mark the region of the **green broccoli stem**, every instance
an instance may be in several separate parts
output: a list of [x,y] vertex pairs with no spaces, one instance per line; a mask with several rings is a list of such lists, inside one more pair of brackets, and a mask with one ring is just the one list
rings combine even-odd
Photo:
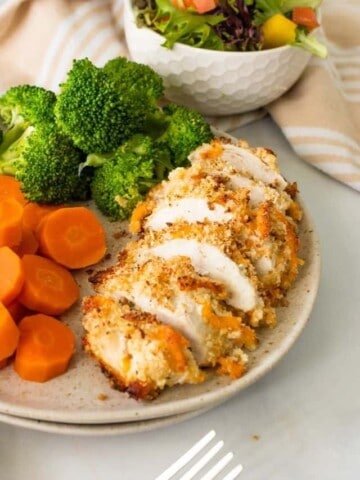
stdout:
[[15,176],[16,172],[15,163],[19,156],[19,152],[17,142],[14,142],[7,150],[0,154],[0,174],[7,175]]
[[3,133],[3,139],[0,146],[0,155],[4,152],[8,150],[9,147],[17,140],[21,137],[24,132],[24,128],[21,124],[17,124],[6,130]]
[[89,167],[98,168],[102,166],[106,162],[114,157],[114,153],[104,154],[91,153],[86,156],[86,158],[85,162],[80,163],[78,172],[80,176],[84,168]]
[[[29,135],[34,131],[34,127],[28,127],[24,132],[21,128],[22,132],[20,136],[18,131],[15,136],[15,132],[8,137],[6,136],[7,132],[6,131],[4,135],[4,139],[5,139],[1,145],[0,158],[0,173],[2,174],[14,176],[16,175],[16,161],[21,157],[21,153],[23,149],[27,142]],[[16,139],[10,144],[10,139]],[[4,148],[4,144],[8,146],[7,150]]]
[[144,195],[153,187],[159,183],[160,182],[156,179],[140,179],[138,184],[139,192],[143,195]]
[[291,45],[302,48],[314,55],[315,55],[321,58],[326,58],[328,53],[325,45],[320,42],[314,37],[309,35],[302,29],[298,28],[296,32],[296,37],[295,42]]
[[14,158],[7,158],[6,152],[4,155],[0,155],[0,174],[2,175],[15,176],[16,172],[16,169],[14,165]]
[[144,134],[151,136],[154,140],[160,137],[165,131],[168,125],[168,121],[167,116],[163,113],[162,109],[158,107],[154,107],[152,111],[150,111],[146,116],[146,120],[142,129]]

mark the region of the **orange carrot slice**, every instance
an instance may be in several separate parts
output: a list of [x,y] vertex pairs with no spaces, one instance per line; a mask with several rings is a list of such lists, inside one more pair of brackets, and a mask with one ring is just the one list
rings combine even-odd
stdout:
[[4,246],[0,248],[0,301],[6,305],[12,302],[19,294],[23,286],[25,279],[25,277],[21,261],[18,255],[12,251],[9,247]]
[[71,207],[66,208],[61,208],[47,215],[43,220],[38,231],[40,247],[41,253],[59,263],[71,269],[83,268],[94,264],[98,262],[104,257],[106,250],[106,240],[104,230],[100,222],[94,214],[88,209],[84,207]]
[[41,204],[34,202],[30,202],[25,205],[23,215],[23,226],[35,232],[40,222],[45,216],[54,211],[62,207],[58,205],[51,205]]
[[22,223],[23,207],[18,201],[13,198],[8,198],[0,201],[0,246],[14,246],[19,244],[21,240],[22,234]]
[[31,310],[50,315],[58,315],[63,313],[69,308],[78,300],[80,293],[79,288],[70,272],[60,265],[47,258],[36,255],[24,255],[21,260],[25,276],[24,284],[18,299],[23,305]]
[[16,299],[6,306],[7,309],[15,322],[15,323],[19,323],[22,318],[30,314],[29,310],[24,306]]
[[6,359],[12,355],[15,351],[18,344],[19,338],[19,330],[13,319],[10,314],[6,307],[0,302],[0,360]]
[[7,358],[0,360],[0,369],[1,369],[5,368],[8,364],[9,359]]
[[22,235],[21,239],[20,244],[12,248],[17,254],[21,257],[26,254],[35,254],[39,247],[39,243],[35,235],[34,231],[28,228],[23,225],[22,231]]
[[18,201],[20,204],[25,205],[27,202],[23,193],[21,190],[21,183],[11,176],[4,175],[0,175],[0,201],[5,199],[12,198]]
[[41,314],[28,316],[23,318],[19,324],[20,338],[16,352],[14,364],[14,368],[20,377],[29,381],[40,382],[44,382],[62,374],[68,369],[68,365],[75,350],[75,337],[71,329],[60,321],[53,317]]

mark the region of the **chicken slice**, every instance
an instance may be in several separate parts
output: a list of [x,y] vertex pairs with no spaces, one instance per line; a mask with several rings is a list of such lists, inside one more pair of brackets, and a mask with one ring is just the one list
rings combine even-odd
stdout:
[[83,325],[85,329],[84,345],[87,352],[97,359],[103,369],[108,375],[114,387],[127,392],[136,399],[151,399],[157,396],[165,387],[188,383],[193,384],[202,382],[205,378],[205,374],[199,370],[189,347],[189,342],[177,331],[169,325],[160,323],[155,316],[141,311],[135,307],[124,301],[120,302],[101,296],[98,295],[84,298],[83,305]]
[[193,267],[198,273],[209,276],[215,280],[222,283],[227,289],[230,294],[227,302],[236,308],[245,312],[252,310],[259,306],[260,301],[255,287],[248,276],[244,267],[237,264],[233,261],[220,250],[214,246],[192,239],[181,238],[167,241],[152,248],[150,252],[167,260],[176,256],[185,256],[190,259]]
[[151,214],[147,217],[146,221],[145,228],[150,228],[156,230],[160,230],[178,221],[185,221],[190,223],[201,222],[207,220],[213,222],[218,222],[223,223],[232,219],[233,215],[229,212],[227,212],[225,206],[218,204],[214,204],[211,209],[206,198],[184,197],[164,205],[156,206]]
[[[253,331],[243,323],[243,317],[230,311],[224,302],[229,296],[226,286],[212,278],[197,273],[188,257],[179,256],[166,260],[153,254],[147,250],[147,255],[135,241],[131,246],[124,251],[117,265],[97,274],[92,280],[95,289],[99,294],[117,299],[125,298],[132,302],[140,309],[156,316],[160,321],[173,327],[188,339],[197,362],[202,366],[214,366],[219,363],[219,359],[229,355],[237,348],[239,360],[243,363],[245,357],[241,349],[243,345],[251,350],[256,344],[256,337]],[[142,254],[138,255],[141,250]]]
[[210,144],[205,144],[199,147],[188,156],[191,163],[195,163],[198,159],[209,158],[207,159],[219,158],[231,165],[238,172],[256,181],[260,181],[279,190],[285,190],[288,184],[278,170],[275,157],[269,150],[263,149],[253,149],[224,141],[220,139],[216,139]]

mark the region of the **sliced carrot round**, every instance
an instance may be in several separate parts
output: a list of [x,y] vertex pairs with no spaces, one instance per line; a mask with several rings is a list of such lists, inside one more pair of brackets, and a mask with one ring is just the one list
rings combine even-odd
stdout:
[[39,243],[35,235],[34,231],[28,228],[23,225],[22,231],[22,235],[20,244],[11,248],[21,257],[26,254],[35,254],[39,247]]
[[67,369],[72,356],[75,350],[75,337],[70,328],[57,319],[43,314],[37,314],[29,316],[23,318],[19,324],[20,338],[16,352],[14,364],[14,368],[20,377],[29,381],[44,382],[49,380],[64,373]]
[[45,216],[54,211],[60,208],[64,208],[57,205],[53,205],[41,204],[34,202],[30,202],[25,205],[23,215],[23,226],[35,232],[36,231],[40,222]]
[[70,272],[50,259],[35,255],[24,255],[21,260],[25,277],[24,284],[18,299],[28,309],[50,315],[58,315],[63,313],[77,301],[80,295],[79,288]]
[[16,323],[18,324],[23,317],[30,314],[29,310],[16,299],[6,306],[7,309],[15,322]]
[[5,175],[0,175],[0,200],[11,198],[17,200],[20,204],[25,205],[27,201],[21,189],[21,183],[11,176]]
[[17,245],[21,242],[22,234],[22,223],[23,207],[18,201],[13,198],[6,199],[0,200],[0,246],[13,246]]
[[106,250],[106,239],[104,230],[100,222],[95,215],[88,209],[84,207],[70,207],[66,208],[61,208],[47,215],[42,221],[38,233],[41,253],[52,259],[58,263],[72,269],[83,268],[94,264],[98,262],[104,257]]
[[5,359],[11,356],[15,351],[18,344],[19,338],[19,330],[12,317],[6,307],[0,302],[0,361]]
[[21,260],[17,254],[12,251],[9,247],[4,246],[0,248],[0,301],[6,305],[10,304],[19,294],[23,286],[25,279],[24,271]]

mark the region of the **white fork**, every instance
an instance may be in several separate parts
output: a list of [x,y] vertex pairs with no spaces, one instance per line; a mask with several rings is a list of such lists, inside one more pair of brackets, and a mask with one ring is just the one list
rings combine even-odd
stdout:
[[[214,430],[209,432],[196,443],[184,454],[161,474],[154,480],[167,480],[174,479],[177,472],[178,472],[184,467],[200,452],[209,444],[216,434]],[[178,477],[178,480],[192,480],[198,472],[203,469],[206,464],[218,453],[225,443],[221,440],[212,447],[192,466],[180,477]],[[209,470],[200,477],[199,480],[211,480],[216,478],[224,469],[233,458],[233,452],[228,452]],[[233,480],[237,478],[243,469],[242,465],[239,464],[223,477],[222,480]]]

